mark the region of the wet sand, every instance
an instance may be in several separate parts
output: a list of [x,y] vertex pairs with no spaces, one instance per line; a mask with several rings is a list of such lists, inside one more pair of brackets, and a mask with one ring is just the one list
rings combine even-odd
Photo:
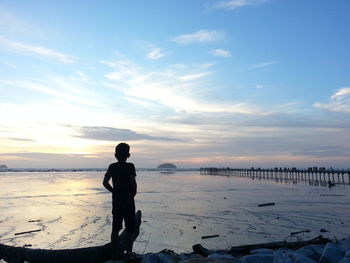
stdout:
[[[311,232],[298,235],[304,239],[311,238],[321,234],[343,238],[350,232],[350,212],[348,208],[350,191],[350,186],[340,185],[330,189],[322,186],[312,186],[303,183],[293,184],[233,177],[199,175],[199,172],[179,172],[172,174],[161,174],[155,171],[138,171],[138,191],[136,205],[143,213],[140,235],[134,246],[137,253],[157,252],[166,248],[181,252],[191,251],[193,244],[198,243],[213,249],[222,249],[236,245],[284,240],[290,233],[307,229]],[[111,196],[102,186],[103,172],[92,172],[56,172],[46,173],[38,172],[0,173],[0,243],[17,246],[30,245],[34,248],[73,248],[104,244],[109,242],[111,227]],[[42,231],[19,235],[14,233],[40,229]],[[221,235],[215,238],[201,239],[202,235]],[[273,206],[258,207],[258,204],[274,202]],[[321,228],[330,232],[320,233]]]

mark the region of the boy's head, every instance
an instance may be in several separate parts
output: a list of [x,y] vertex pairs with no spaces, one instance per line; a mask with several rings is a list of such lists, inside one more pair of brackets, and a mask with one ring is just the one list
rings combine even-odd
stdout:
[[116,157],[118,161],[126,161],[126,159],[130,157],[130,152],[129,154],[130,148],[131,147],[127,144],[125,143],[120,143],[116,146],[115,151],[115,157]]

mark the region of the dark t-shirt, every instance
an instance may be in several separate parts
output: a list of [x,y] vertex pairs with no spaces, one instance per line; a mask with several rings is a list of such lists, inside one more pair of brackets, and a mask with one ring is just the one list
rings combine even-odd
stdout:
[[110,164],[105,175],[108,179],[112,178],[113,186],[113,202],[117,201],[117,203],[127,203],[134,200],[134,196],[136,195],[136,184],[135,180],[136,174],[135,167],[133,163],[119,162]]

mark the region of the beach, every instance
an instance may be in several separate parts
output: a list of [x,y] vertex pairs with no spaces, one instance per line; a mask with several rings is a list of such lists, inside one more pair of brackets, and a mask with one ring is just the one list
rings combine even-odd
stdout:
[[[286,240],[293,232],[309,230],[298,235],[299,239],[309,239],[321,234],[332,237],[346,238],[350,230],[350,213],[348,206],[350,185],[337,185],[331,188],[311,185],[301,182],[294,184],[290,182],[284,183],[267,180],[252,180],[248,178],[200,175],[198,171],[183,171],[170,174],[162,174],[157,171],[137,171],[138,190],[136,205],[143,213],[140,234],[134,245],[134,251],[141,254],[160,251],[164,249],[171,249],[180,253],[192,251],[192,245],[199,243],[211,249],[225,249],[231,246]],[[0,243],[15,246],[29,246],[33,248],[58,249],[84,247],[101,245],[109,242],[111,227],[111,195],[102,187],[103,171],[58,171],[54,172],[0,172],[1,189],[0,194]],[[258,207],[259,203],[276,203],[270,206]],[[14,234],[32,230],[40,231],[19,235]],[[218,237],[202,239],[205,235],[219,235]]]

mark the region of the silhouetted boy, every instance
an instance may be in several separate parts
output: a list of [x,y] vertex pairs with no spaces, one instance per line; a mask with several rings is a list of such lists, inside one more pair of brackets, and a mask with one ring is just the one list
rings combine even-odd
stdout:
[[[130,245],[127,250],[127,254],[132,254],[132,244],[131,237],[135,230],[135,206],[134,197],[137,191],[137,186],[135,178],[136,174],[134,163],[127,163],[126,161],[130,156],[130,146],[125,143],[119,143],[115,149],[115,156],[118,162],[110,164],[104,178],[103,183],[104,187],[112,193],[113,207],[112,209],[113,219],[111,239],[112,245],[112,257],[120,257],[123,255],[116,255],[115,253],[118,241],[119,232],[122,228],[122,222],[124,219],[125,227],[125,231],[129,234],[130,240]],[[109,180],[112,178],[113,187],[110,185]]]

